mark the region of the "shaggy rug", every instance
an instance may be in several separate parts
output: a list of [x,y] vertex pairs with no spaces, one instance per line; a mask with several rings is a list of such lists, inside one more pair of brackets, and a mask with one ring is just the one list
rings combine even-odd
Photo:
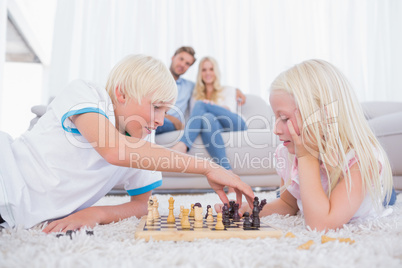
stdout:
[[[402,267],[402,197],[400,194],[391,214],[383,218],[348,223],[341,229],[329,232],[325,235],[336,238],[350,238],[356,241],[352,244],[336,241],[321,244],[322,233],[306,229],[302,216],[286,216],[272,215],[261,219],[262,221],[281,228],[285,234],[290,231],[297,237],[293,238],[287,237],[243,240],[239,239],[217,240],[202,239],[192,242],[163,242],[138,240],[134,239],[134,233],[139,220],[134,217],[107,225],[96,226],[93,230],[93,235],[88,235],[85,229],[72,234],[71,238],[65,235],[58,238],[56,234],[44,235],[39,227],[28,230],[18,229],[3,229],[0,233],[0,267],[135,267],[301,267]],[[175,195],[175,211],[177,215],[180,205],[188,206],[192,203],[200,202],[205,207],[219,202],[217,195],[211,193],[199,195]],[[126,196],[105,196],[96,205],[110,205],[123,203],[130,199]],[[168,199],[171,195],[157,195],[160,204],[159,211],[161,215],[168,214]],[[258,193],[260,200],[265,198],[269,201],[275,198],[275,192]],[[315,243],[307,250],[296,249],[301,245],[312,239]]]

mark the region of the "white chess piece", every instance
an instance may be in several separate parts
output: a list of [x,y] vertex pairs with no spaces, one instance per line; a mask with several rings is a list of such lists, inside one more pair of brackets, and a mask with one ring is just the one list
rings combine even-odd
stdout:
[[208,215],[206,221],[209,222],[213,222],[214,221],[212,213],[212,208],[208,208]]
[[203,226],[203,218],[202,214],[203,210],[202,207],[194,206],[194,227],[197,228],[202,228]]
[[153,214],[153,209],[150,205],[148,208],[147,222],[145,223],[148,225],[153,225],[154,221]]

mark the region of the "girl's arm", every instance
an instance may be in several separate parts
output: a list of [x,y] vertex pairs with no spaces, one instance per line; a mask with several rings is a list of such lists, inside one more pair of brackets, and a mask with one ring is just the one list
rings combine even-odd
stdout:
[[[362,203],[364,199],[364,194],[360,171],[357,163],[350,168],[351,182],[352,186],[348,195],[345,178],[341,179],[337,185],[333,190],[329,199],[324,190],[321,183],[319,161],[317,157],[310,154],[305,148],[301,138],[296,132],[290,120],[289,119],[288,124],[289,131],[292,136],[293,141],[295,145],[296,155],[298,159],[298,166],[300,190],[302,203],[306,224],[313,229],[322,230],[333,229],[341,227],[351,219]],[[301,128],[301,116],[297,110],[296,116],[300,130]]]
[[99,224],[106,224],[130,217],[135,216],[138,218],[147,214],[148,200],[151,195],[151,190],[150,192],[135,196],[131,196],[131,201],[123,204],[111,206],[95,206],[84,209],[59,220],[54,221],[47,225],[42,231],[46,233],[55,232],[65,232],[68,230],[76,230],[85,226],[92,228]]
[[241,181],[238,176],[226,170],[213,162],[180,153],[135,137],[129,137],[120,133],[107,118],[102,115],[95,113],[86,113],[74,117],[72,120],[79,131],[101,156],[111,164],[120,166],[151,170],[202,174],[206,176],[211,187],[218,195],[223,202],[229,202],[223,188],[227,186],[235,188],[237,200],[241,205],[241,200],[242,194],[245,195],[247,201],[252,204],[254,196],[253,192],[250,186]]

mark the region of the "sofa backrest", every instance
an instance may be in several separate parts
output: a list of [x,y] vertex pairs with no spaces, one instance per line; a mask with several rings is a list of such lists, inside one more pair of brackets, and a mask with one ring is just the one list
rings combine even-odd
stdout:
[[270,128],[271,123],[274,123],[274,116],[273,112],[271,108],[264,99],[259,96],[255,95],[247,94],[246,97],[246,103],[242,106],[238,106],[238,109],[240,109],[242,115],[245,120],[247,125],[249,129],[263,129]]

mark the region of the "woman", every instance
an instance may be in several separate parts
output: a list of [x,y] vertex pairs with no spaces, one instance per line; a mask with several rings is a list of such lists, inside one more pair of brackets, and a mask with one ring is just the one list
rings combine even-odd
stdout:
[[[236,113],[237,105],[235,88],[226,86],[221,86],[220,81],[220,72],[216,60],[211,57],[205,57],[200,61],[193,99],[194,105],[189,119],[184,130],[184,135],[178,143],[172,149],[184,153],[190,150],[196,137],[200,134],[206,149],[214,161],[231,172],[232,168],[226,155],[225,146],[220,132],[235,131],[242,131],[247,129],[245,122],[241,116]],[[229,188],[229,193],[233,190]]]

